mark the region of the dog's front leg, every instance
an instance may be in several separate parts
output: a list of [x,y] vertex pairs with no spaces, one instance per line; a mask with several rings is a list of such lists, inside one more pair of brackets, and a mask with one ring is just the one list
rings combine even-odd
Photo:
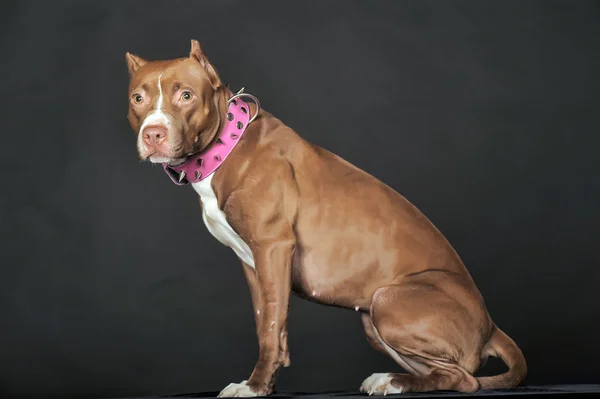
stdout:
[[268,395],[273,391],[276,374],[280,367],[284,365],[285,359],[279,354],[287,352],[287,332],[286,327],[291,286],[291,265],[293,257],[294,247],[293,235],[266,242],[254,242],[253,250],[255,261],[255,286],[251,288],[255,310],[259,348],[259,358],[249,379],[238,384],[231,384],[221,391],[218,397],[243,397]]
[[[260,339],[261,335],[260,329],[261,323],[260,324],[262,308],[264,308],[260,286],[258,280],[257,274],[254,268],[242,261],[243,270],[246,277],[251,295],[255,319],[257,338]],[[283,367],[288,367],[291,363],[288,349],[287,338],[287,322],[283,327],[280,336],[280,358],[279,360]]]

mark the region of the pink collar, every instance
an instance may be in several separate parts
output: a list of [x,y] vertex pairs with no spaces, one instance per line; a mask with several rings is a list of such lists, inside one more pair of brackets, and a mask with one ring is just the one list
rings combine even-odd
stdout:
[[[260,104],[254,96],[243,93],[243,87],[240,91],[228,100],[229,103],[224,125],[211,144],[206,149],[187,158],[183,163],[176,165],[169,165],[163,162],[163,168],[167,174],[176,185],[185,185],[198,182],[208,177],[220,167],[236,145],[239,142],[247,127],[256,117],[260,108]],[[248,104],[241,100],[242,95],[252,98],[257,105],[257,110],[255,115],[250,120],[250,110]]]

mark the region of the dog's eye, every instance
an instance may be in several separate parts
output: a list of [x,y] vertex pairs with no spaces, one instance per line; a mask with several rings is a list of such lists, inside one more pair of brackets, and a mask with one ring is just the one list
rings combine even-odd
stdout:
[[192,99],[192,95],[191,92],[187,91],[186,91],[182,93],[181,98],[182,101],[190,101]]
[[137,94],[133,96],[133,98],[134,102],[138,103],[138,104],[142,102],[143,101],[143,97],[139,94]]

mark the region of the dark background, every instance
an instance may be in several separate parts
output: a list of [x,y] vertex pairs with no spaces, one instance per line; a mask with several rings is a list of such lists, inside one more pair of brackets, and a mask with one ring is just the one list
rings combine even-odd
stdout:
[[[264,107],[309,140],[335,152],[392,186],[418,206],[445,234],[462,257],[486,299],[492,318],[522,347],[531,368],[525,384],[599,383],[598,359],[600,355],[598,233],[598,171],[600,67],[600,5],[591,1],[232,1],[56,1],[2,1],[0,16],[0,112],[2,116],[0,207],[0,393],[119,395],[214,391],[250,376],[258,352],[250,296],[237,258],[205,230],[194,190],[174,186],[160,168],[138,162],[134,135],[126,121],[128,79],[124,55],[127,50],[151,60],[187,56],[192,38],[198,39],[224,79],[234,90],[242,86],[259,97]],[[318,306],[293,298],[289,323],[292,366],[279,374],[278,388],[287,391],[354,390],[373,372],[400,371],[393,361],[369,348],[356,312]],[[492,361],[487,373],[504,370],[500,363]]]

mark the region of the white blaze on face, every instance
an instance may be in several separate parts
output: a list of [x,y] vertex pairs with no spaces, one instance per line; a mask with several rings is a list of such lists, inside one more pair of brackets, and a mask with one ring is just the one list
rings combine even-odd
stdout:
[[[162,125],[166,127],[168,131],[167,143],[166,147],[169,153],[175,144],[173,141],[175,136],[172,131],[172,126],[173,126],[171,117],[164,112],[164,98],[161,79],[162,77],[162,72],[158,77],[157,85],[158,89],[158,97],[156,101],[155,109],[148,113],[142,124],[138,133],[138,138],[137,143],[139,154],[144,154],[148,152],[148,148],[144,145],[142,132],[147,126],[154,125]],[[165,158],[156,158],[151,159],[151,162],[164,162],[170,160]]]

